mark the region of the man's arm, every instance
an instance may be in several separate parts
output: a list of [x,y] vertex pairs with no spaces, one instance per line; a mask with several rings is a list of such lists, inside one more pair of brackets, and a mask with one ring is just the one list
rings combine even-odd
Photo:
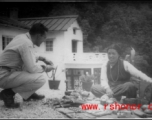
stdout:
[[40,73],[44,72],[44,69],[41,67],[43,66],[41,66],[37,64],[36,65],[36,60],[34,56],[32,54],[32,49],[28,44],[24,43],[18,48],[18,49],[22,59],[27,71],[31,73]]
[[49,60],[46,58],[42,56],[39,56],[38,60],[45,62],[44,63],[48,65],[52,65],[53,67],[53,62],[50,60]]

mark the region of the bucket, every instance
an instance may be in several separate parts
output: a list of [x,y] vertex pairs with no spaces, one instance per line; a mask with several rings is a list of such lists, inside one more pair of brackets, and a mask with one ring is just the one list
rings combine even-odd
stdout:
[[57,90],[59,86],[60,82],[60,80],[54,80],[56,81],[50,80],[49,81],[49,88],[52,89]]

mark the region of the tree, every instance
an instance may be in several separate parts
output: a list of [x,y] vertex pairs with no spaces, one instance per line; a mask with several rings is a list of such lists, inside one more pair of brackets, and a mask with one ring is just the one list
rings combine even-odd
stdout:
[[74,15],[78,14],[78,9],[77,11],[76,4],[74,3],[59,3],[61,4],[57,3],[59,4],[55,3],[54,4],[54,5],[52,9],[53,10],[49,12],[48,16],[57,16],[70,15]]
[[105,4],[94,2],[90,3],[72,3],[64,4],[66,3],[55,4],[52,11],[51,11],[49,15],[53,16],[62,15],[71,15],[75,14],[79,15],[78,21],[83,31],[85,37],[84,38],[84,44],[85,50],[83,51],[93,52],[97,52],[97,51],[101,52],[105,51],[106,48],[113,43],[120,43],[124,51],[130,46],[132,46],[137,52],[139,56],[144,56],[142,62],[143,60],[146,64],[145,60],[149,62],[148,63],[150,66],[152,62],[152,29],[152,5],[150,4],[146,4],[140,3],[136,4],[126,3],[113,3]]
[[[152,11],[149,5],[141,5],[140,7],[136,8],[136,7],[132,5],[132,6],[125,4],[111,4],[105,9],[109,10],[109,11],[106,16],[108,21],[101,27],[101,34],[100,32],[101,40],[97,42],[99,43],[97,44],[103,44],[101,45],[107,46],[107,44],[111,44],[117,42],[121,43],[123,47],[124,48],[128,46],[132,46],[134,47],[137,52],[138,50],[139,55],[143,56],[149,56],[148,60],[147,58],[148,63],[151,63],[152,57],[151,52],[152,54],[152,38],[151,40],[152,34],[152,23],[151,21]],[[142,62],[146,63],[144,59],[143,58]]]

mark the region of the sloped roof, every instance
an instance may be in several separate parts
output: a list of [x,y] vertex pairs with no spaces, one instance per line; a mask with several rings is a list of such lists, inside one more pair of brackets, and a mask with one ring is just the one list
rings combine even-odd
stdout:
[[0,16],[0,24],[3,25],[9,26],[16,27],[24,29],[29,29],[29,27],[24,24],[19,22],[19,21],[6,17],[4,17]]
[[60,30],[58,31],[63,31],[67,30],[70,26],[78,17],[78,15],[70,15],[68,16],[63,16],[47,17],[31,18],[23,18],[19,19],[20,22],[30,27],[34,24],[37,23],[43,23],[46,27],[47,25],[47,28],[51,31],[56,31]]

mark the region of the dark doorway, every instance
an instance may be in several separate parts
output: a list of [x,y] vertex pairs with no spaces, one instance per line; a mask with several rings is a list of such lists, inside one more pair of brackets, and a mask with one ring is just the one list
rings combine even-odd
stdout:
[[77,53],[77,41],[76,40],[72,40],[72,53]]
[[81,74],[81,72],[87,73],[85,72],[88,72],[91,76],[91,69],[87,68],[78,68],[80,69],[73,68],[69,68],[67,69],[66,70],[66,78],[68,82],[67,83],[68,90],[73,90],[75,85],[77,85],[78,81],[79,83],[79,78]]

